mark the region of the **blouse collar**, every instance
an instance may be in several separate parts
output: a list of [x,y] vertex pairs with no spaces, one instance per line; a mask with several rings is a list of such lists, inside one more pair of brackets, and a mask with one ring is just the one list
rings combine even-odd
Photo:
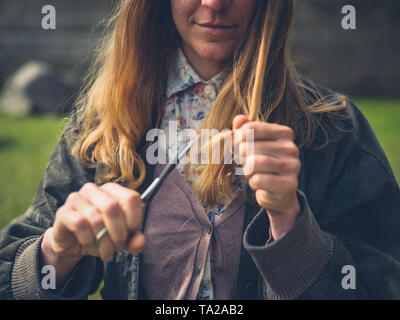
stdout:
[[201,83],[210,84],[214,86],[218,92],[229,73],[228,68],[219,73],[209,80],[203,80],[197,73],[193,68],[180,47],[176,52],[174,61],[170,69],[168,78],[167,89],[167,98],[169,98],[173,95],[177,93],[185,90],[191,87],[196,84]]

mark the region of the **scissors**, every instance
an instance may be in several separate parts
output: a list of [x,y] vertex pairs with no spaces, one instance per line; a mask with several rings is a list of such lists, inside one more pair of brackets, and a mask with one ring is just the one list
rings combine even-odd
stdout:
[[[148,188],[143,192],[141,196],[142,202],[142,207],[146,210],[148,205],[152,198],[157,192],[160,188],[162,184],[168,176],[175,168],[178,162],[184,159],[187,153],[190,149],[198,140],[200,136],[196,136],[190,141],[177,153],[172,162],[168,163],[159,175],[154,180]],[[95,246],[98,246],[100,241],[108,232],[105,227],[96,234],[95,239]],[[120,256],[120,252],[117,252],[115,258],[118,263],[118,261]]]

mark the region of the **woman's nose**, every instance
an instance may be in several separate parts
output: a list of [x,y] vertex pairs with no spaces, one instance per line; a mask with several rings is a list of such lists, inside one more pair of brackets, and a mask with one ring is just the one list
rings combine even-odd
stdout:
[[232,0],[202,0],[202,5],[205,6],[206,6],[213,10],[217,11],[222,9],[226,7],[231,1]]

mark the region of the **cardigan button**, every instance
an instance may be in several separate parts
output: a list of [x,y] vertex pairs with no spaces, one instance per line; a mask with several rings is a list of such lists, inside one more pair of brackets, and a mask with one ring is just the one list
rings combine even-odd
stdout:
[[208,232],[206,233],[210,235],[212,232],[212,227],[210,224],[205,226],[205,231]]

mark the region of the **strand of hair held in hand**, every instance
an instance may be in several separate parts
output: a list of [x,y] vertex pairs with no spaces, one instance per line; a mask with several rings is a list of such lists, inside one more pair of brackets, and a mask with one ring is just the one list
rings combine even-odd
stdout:
[[[249,103],[250,107],[247,117],[250,121],[256,121],[261,109],[261,104],[263,93],[265,73],[267,64],[268,56],[269,52],[268,51],[267,44],[269,40],[268,38],[272,37],[272,31],[268,32],[268,25],[267,23],[268,19],[266,19],[264,23],[263,30],[263,34],[259,50],[257,61],[257,65],[255,75],[249,78],[252,80],[254,79],[253,89],[251,95]],[[211,149],[213,150],[214,145],[222,142],[225,138],[234,133],[234,128],[231,130],[222,132],[212,137],[208,142],[204,144],[201,150]]]

